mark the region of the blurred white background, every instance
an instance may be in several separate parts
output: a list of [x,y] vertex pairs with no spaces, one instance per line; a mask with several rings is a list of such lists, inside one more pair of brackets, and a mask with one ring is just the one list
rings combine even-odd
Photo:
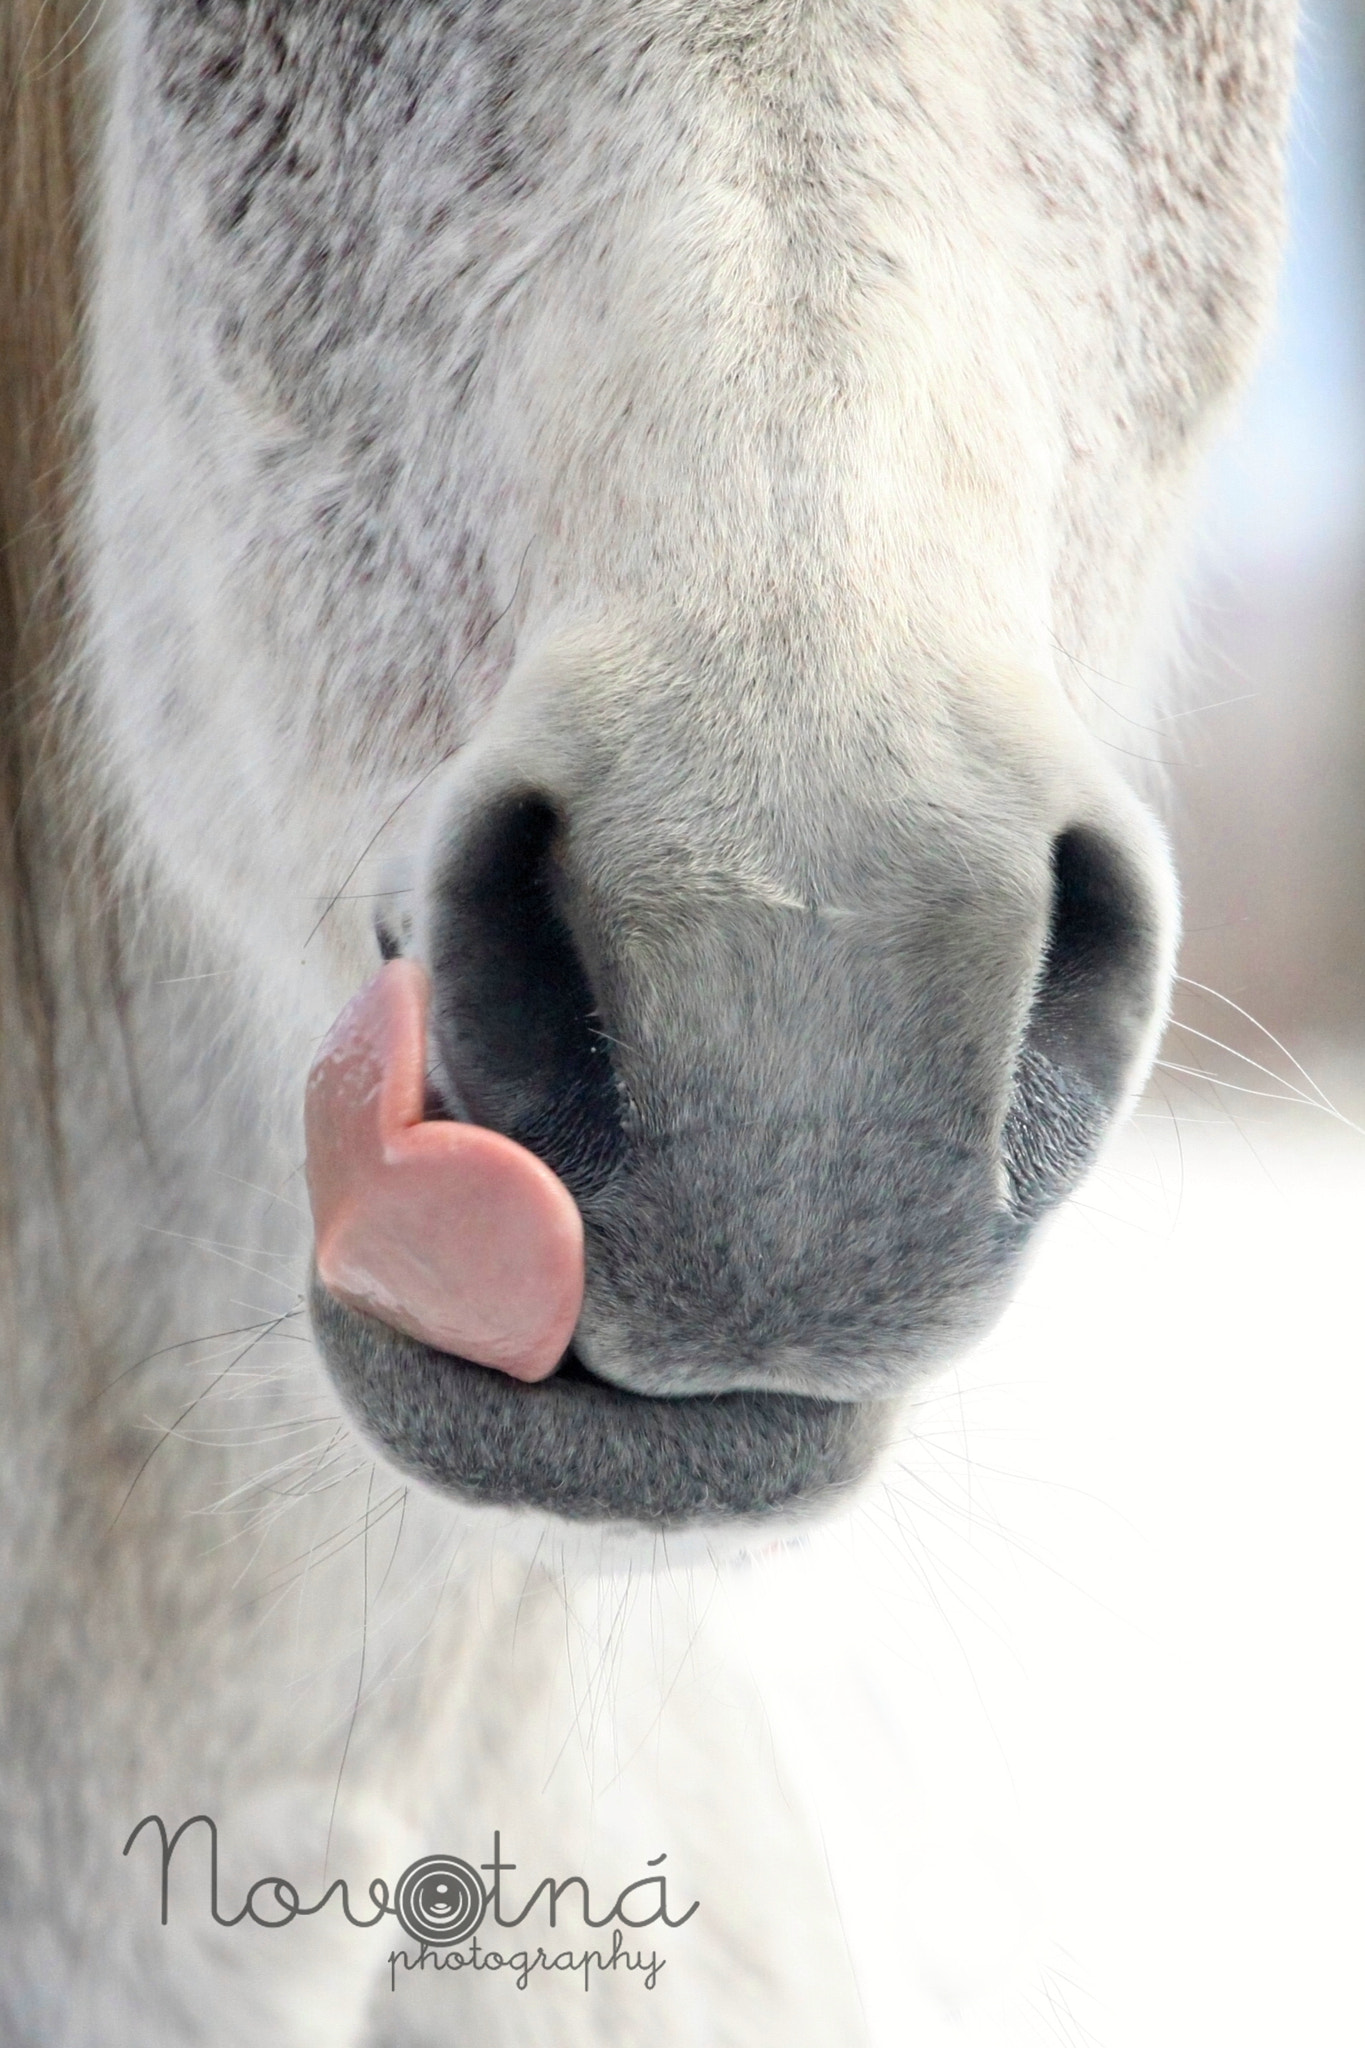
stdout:
[[744,1573],[732,1595],[779,1734],[822,1831],[876,2039],[886,2045],[1088,2043],[1097,2048],[1359,2048],[1365,2041],[1365,1476],[1365,1133],[1365,923],[1365,15],[1356,0],[1316,1],[1307,20],[1292,167],[1292,240],[1277,331],[1237,429],[1213,466],[1190,612],[1182,713],[1153,736],[1173,766],[1169,810],[1187,888],[1186,975],[1220,997],[1187,986],[1144,1110],[1047,1243],[1005,1325],[960,1372],[928,1391],[896,1472],[855,1521]]
[[1308,0],[1301,50],[1299,103],[1290,162],[1291,233],[1277,325],[1259,377],[1207,477],[1201,573],[1194,581],[1189,624],[1190,658],[1182,709],[1162,750],[1173,763],[1172,817],[1187,894],[1186,972],[1239,1000],[1282,1038],[1354,1049],[1365,1034],[1365,10],[1358,0]]

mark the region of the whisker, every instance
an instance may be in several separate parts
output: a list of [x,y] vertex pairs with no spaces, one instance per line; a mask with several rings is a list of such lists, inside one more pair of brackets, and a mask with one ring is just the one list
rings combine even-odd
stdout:
[[1293,1082],[1238,1049],[1191,1025],[1172,1018],[1170,1028],[1184,1031],[1246,1065],[1265,1076],[1294,1091],[1291,1099],[1311,1107],[1320,1108],[1346,1121],[1319,1089],[1311,1096],[1295,1088]]
[[1316,1110],[1328,1115],[1355,1133],[1365,1136],[1365,1131],[1328,1103],[1299,1093],[1289,1094],[1277,1094],[1230,1081],[1201,1069],[1163,1060],[1156,1060],[1153,1065],[1162,1071],[1201,1081],[1219,1089],[1225,1089],[1270,1102]]
[[405,1485],[401,1490],[401,1498],[399,1508],[399,1522],[389,1560],[382,1579],[376,1593],[376,1600],[381,1599],[390,1576],[401,1544],[405,1524],[409,1489]]
[[1175,979],[1178,984],[1191,988],[1224,1004],[1265,1036],[1269,1041],[1290,1063],[1327,1106],[1332,1107],[1320,1086],[1284,1044],[1258,1019],[1234,1000],[1213,987],[1183,975],[1176,975]]
[[[273,1189],[219,1169],[214,1169],[217,1177],[227,1182],[267,1196],[272,1204],[277,1202],[305,1216],[309,1214],[307,1206],[284,1195],[281,1189]],[[297,1167],[287,1178],[293,1179],[297,1173]]]
[[374,1468],[372,1464],[367,1492],[362,1560],[362,1638],[355,1697],[343,1747],[333,1797],[324,1851],[323,1872],[325,1881],[341,1785],[362,1697],[368,1645],[369,1601],[368,1546],[370,1508],[373,1494]]
[[[143,1231],[186,1244],[270,1284],[279,1285],[285,1284],[282,1277],[262,1271],[247,1259],[233,1255],[232,1251],[205,1239],[159,1226],[142,1224]],[[254,1256],[285,1260],[294,1264],[294,1255],[257,1251]]]
[[202,1343],[208,1343],[272,1327],[302,1312],[301,1304],[286,1316],[274,1318],[264,1317],[258,1322],[181,1340],[161,1347],[122,1369],[91,1398],[90,1408],[129,1376],[160,1359]]
[[[237,1364],[262,1342],[276,1324],[268,1326],[226,1366],[214,1378],[182,1411],[170,1428],[165,1429],[140,1466],[106,1534],[111,1534],[131,1500],[133,1494],[152,1461],[169,1437],[175,1433],[203,1399],[207,1398]],[[277,1323],[287,1318],[281,1315]]]

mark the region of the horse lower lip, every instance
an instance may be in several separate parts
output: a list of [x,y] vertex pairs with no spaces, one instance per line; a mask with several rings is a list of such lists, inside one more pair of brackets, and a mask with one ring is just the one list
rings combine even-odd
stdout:
[[656,1529],[766,1517],[837,1500],[867,1475],[891,1427],[897,1403],[836,1401],[801,1395],[750,1391],[660,1399],[621,1390],[596,1377],[571,1348],[552,1375],[536,1384],[518,1382],[409,1339],[336,1301],[314,1276],[312,1292],[313,1327],[333,1380],[364,1433],[401,1468],[458,1500],[547,1511],[569,1521],[617,1521]]

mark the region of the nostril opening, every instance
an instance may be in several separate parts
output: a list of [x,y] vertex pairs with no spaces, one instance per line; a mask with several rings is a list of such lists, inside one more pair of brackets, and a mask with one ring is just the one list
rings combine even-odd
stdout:
[[1131,1053],[1129,1028],[1135,1020],[1144,1024],[1151,996],[1155,956],[1151,911],[1145,891],[1117,847],[1091,828],[1072,828],[1058,837],[1053,849],[1053,883],[1050,925],[1041,983],[1035,1002],[1053,1034],[1067,1036],[1072,1056],[1095,1071],[1095,1079],[1101,1080],[1121,1042],[1124,1062]]
[[1060,835],[1054,846],[1052,914],[1042,982],[1036,1004],[1051,1035],[1065,1039],[1070,1057],[1088,1070],[1096,1085],[1118,1094],[1138,1036],[1146,1029],[1154,996],[1157,959],[1155,915],[1148,891],[1121,850],[1093,828],[1074,828]]
[[1014,1092],[1005,1125],[1004,1152],[1013,1208],[1029,1216],[1059,1200],[1087,1168],[1125,1089],[1134,1059],[1145,1036],[1157,995],[1158,953],[1156,918],[1146,889],[1126,855],[1102,833],[1086,826],[1062,832],[1053,846],[1051,915],[1044,957],[1015,1074]]
[[560,854],[565,828],[556,805],[541,791],[521,790],[500,796],[463,821],[441,867],[431,910],[431,959],[434,1030],[445,1074],[470,1118],[515,1139],[547,1161],[580,1200],[600,1186],[617,1162],[623,1146],[619,1090],[594,993],[568,918]]

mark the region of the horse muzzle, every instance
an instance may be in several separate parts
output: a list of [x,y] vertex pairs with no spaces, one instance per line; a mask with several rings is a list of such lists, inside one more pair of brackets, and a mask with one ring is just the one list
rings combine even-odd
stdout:
[[654,1526],[770,1514],[843,1493],[867,1473],[909,1386],[971,1343],[1000,1312],[1037,1225],[1079,1182],[1145,1070],[1165,1002],[1174,919],[1161,844],[1133,799],[1089,786],[1052,820],[1019,776],[946,814],[920,804],[901,818],[857,792],[820,847],[777,831],[723,830],[661,777],[645,803],[630,776],[498,744],[473,750],[447,792],[414,941],[431,982],[430,1026],[412,1022],[418,967],[390,966],[409,993],[401,1059],[326,1053],[312,1082],[309,1151],[319,1229],[313,1317],[325,1357],[358,1420],[398,1463],[460,1497]]

